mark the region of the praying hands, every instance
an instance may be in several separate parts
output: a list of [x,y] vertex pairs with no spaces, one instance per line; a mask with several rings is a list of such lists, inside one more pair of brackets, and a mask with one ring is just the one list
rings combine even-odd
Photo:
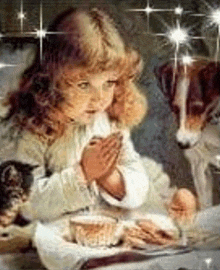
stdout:
[[119,156],[122,145],[122,141],[123,137],[120,133],[114,133],[105,138],[93,138],[90,142],[88,146],[84,150],[82,156],[81,165],[86,178],[88,182],[96,181],[96,182],[100,187],[119,200],[123,198],[125,194],[125,190],[123,178],[119,171],[116,168],[117,161]]

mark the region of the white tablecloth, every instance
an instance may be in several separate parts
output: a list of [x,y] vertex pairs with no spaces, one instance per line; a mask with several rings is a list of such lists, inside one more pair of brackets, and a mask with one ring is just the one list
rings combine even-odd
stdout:
[[[38,250],[41,259],[43,263],[48,269],[55,270],[78,270],[89,258],[104,257],[110,255],[115,254],[119,251],[118,248],[101,249],[89,248],[81,246],[65,241],[62,236],[64,230],[67,226],[68,218],[51,223],[45,224],[38,223],[35,236],[35,244]],[[156,270],[156,267],[163,267],[160,269],[172,270],[176,270],[181,267],[185,267],[189,269],[200,270],[199,263],[203,261],[203,259],[211,259],[215,265],[216,269],[220,269],[220,250],[202,250],[198,251],[194,251],[186,254],[172,256],[160,257],[153,259],[140,262],[113,265],[104,268],[105,269],[112,269],[116,270],[129,269],[141,269],[145,270],[152,269]],[[217,231],[220,233],[220,206],[213,207],[202,212],[196,217],[196,223],[202,228]],[[208,248],[211,246],[220,246],[220,243],[209,243],[202,248]]]

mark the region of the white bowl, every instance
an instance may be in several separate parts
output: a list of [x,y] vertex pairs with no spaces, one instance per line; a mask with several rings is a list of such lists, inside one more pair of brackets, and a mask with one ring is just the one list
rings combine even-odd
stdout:
[[80,216],[71,217],[70,222],[70,233],[73,241],[74,241],[81,245],[86,246],[94,247],[103,246],[109,246],[117,244],[119,240],[119,235],[118,231],[119,228],[117,220],[113,218],[99,215],[82,215]]

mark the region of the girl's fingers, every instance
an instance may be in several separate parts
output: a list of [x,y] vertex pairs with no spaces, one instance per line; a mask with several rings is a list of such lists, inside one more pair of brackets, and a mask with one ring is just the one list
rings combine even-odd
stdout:
[[117,139],[114,135],[114,137],[107,138],[102,141],[101,144],[101,150],[105,149],[106,147],[108,150],[109,146],[110,145],[113,143],[113,145],[116,141]]
[[107,147],[108,148],[110,144],[116,141],[122,141],[122,137],[123,138],[121,134],[119,133],[116,133],[112,134],[108,137],[104,139],[103,139],[101,148],[103,149]]
[[95,144],[101,141],[103,139],[100,137],[97,136],[93,137],[89,143],[90,146]]
[[114,141],[112,142],[107,146],[104,148],[103,147],[101,151],[101,155],[104,159],[107,155],[108,156],[115,152],[120,151],[120,150],[122,146],[122,142],[120,141]]
[[104,160],[107,161],[113,156],[116,154],[117,155],[119,154],[121,147],[120,143],[119,145],[116,145],[116,146],[109,149],[107,149],[104,151],[102,151],[102,155],[101,155]]
[[130,236],[126,237],[125,241],[125,245],[129,247],[138,248],[144,248],[146,246],[146,242],[139,238],[134,237]]
[[109,146],[110,147],[107,147],[101,150],[101,154],[104,159],[107,156],[111,155],[112,153],[120,151],[121,147],[122,147],[122,143],[118,141],[114,141],[116,142],[112,142]]
[[114,164],[115,166],[119,153],[120,152],[116,152],[112,153],[112,155],[107,156],[105,160],[106,168],[108,169],[112,167]]

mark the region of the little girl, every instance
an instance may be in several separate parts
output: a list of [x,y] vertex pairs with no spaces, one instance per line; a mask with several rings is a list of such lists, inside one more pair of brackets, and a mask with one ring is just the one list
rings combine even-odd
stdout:
[[[39,166],[35,172],[35,178],[29,203],[26,212],[33,219],[50,220],[69,212],[82,210],[94,204],[92,182],[97,183],[99,196],[112,205],[128,208],[134,208],[142,204],[148,190],[148,178],[129,137],[130,128],[140,123],[146,111],[146,104],[145,99],[138,89],[134,82],[141,70],[141,60],[137,52],[125,46],[111,20],[103,13],[95,9],[87,12],[70,9],[59,16],[47,31],[59,34],[49,35],[44,45],[44,51],[42,59],[37,55],[33,64],[24,74],[18,90],[10,94],[5,104],[9,106],[9,111],[4,120],[11,129],[14,145],[10,151],[17,160]],[[3,159],[9,159],[9,149]]]
[[146,112],[146,101],[136,85],[135,81],[140,73],[142,65],[140,57],[136,51],[124,44],[112,21],[101,11],[94,9],[87,11],[77,11],[71,8],[56,18],[47,31],[55,33],[48,36],[44,44],[42,59],[39,51],[32,65],[26,70],[21,80],[19,89],[8,96],[4,104],[8,107],[8,112],[3,120],[4,128],[1,143],[1,160],[7,160],[11,158],[38,166],[34,172],[34,180],[29,200],[23,207],[23,214],[34,220],[46,222],[61,218],[66,213],[78,213],[91,207],[103,205],[110,208],[131,209],[139,207],[146,200],[149,187],[149,179],[140,157],[135,151],[130,136],[130,129],[141,122]]

